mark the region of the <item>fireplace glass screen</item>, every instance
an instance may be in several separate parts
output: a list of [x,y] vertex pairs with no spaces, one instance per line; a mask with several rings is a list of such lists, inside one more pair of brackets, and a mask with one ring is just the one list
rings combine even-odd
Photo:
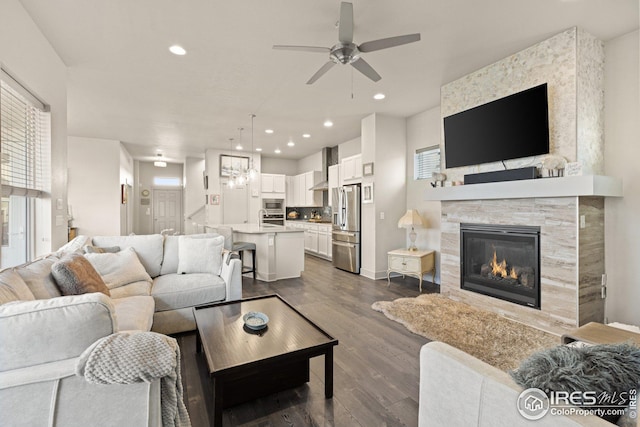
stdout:
[[461,224],[461,288],[467,290],[480,293],[515,303],[540,309],[540,276],[539,243],[540,231],[539,227],[474,224]]

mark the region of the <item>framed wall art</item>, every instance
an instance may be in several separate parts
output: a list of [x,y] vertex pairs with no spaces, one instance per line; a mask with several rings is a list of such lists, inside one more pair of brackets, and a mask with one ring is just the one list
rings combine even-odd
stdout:
[[249,157],[225,155],[221,154],[220,157],[220,177],[229,177],[240,174],[249,169]]
[[365,183],[367,184],[362,184],[362,203],[373,203],[374,199],[373,187],[373,183]]
[[363,176],[370,176],[374,174],[374,165],[371,161],[371,163],[367,163],[363,164],[363,170],[362,172]]

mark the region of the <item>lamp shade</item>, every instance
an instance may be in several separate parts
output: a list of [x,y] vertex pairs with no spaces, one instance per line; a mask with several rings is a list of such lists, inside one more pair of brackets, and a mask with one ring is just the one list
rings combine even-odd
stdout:
[[398,228],[407,227],[424,226],[426,224],[423,218],[418,214],[417,210],[409,209],[405,214],[398,222]]

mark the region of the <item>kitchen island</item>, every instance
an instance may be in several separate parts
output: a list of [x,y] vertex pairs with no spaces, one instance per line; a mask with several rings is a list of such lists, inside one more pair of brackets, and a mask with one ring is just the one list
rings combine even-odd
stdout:
[[[253,242],[256,246],[256,262],[257,266],[256,279],[269,282],[276,280],[299,277],[304,269],[304,230],[289,227],[266,224],[261,225],[255,224],[224,224],[224,226],[232,228],[234,241]],[[246,254],[243,261],[249,265],[252,258]],[[215,231],[217,226],[205,226],[210,231]]]

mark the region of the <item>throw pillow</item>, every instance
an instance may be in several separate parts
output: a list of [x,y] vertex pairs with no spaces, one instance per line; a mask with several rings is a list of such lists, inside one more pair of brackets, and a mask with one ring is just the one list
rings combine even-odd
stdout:
[[[627,343],[607,344],[579,347],[560,346],[535,353],[521,363],[518,369],[509,373],[515,382],[523,388],[537,388],[546,392],[555,391],[573,392],[578,391],[584,392],[588,391],[595,392],[597,397],[606,392],[610,396],[628,396],[630,390],[635,389],[640,383],[640,348]],[[618,417],[611,418],[603,417],[609,421],[615,422]],[[601,405],[609,402],[600,402],[595,405]]]
[[25,301],[34,300],[35,298],[28,286],[19,274],[13,269],[4,269],[0,274],[0,284],[6,291],[5,296],[10,298],[12,294],[15,296],[15,300],[21,300]]
[[191,273],[207,273],[219,275],[221,271],[222,263],[222,252],[224,245],[224,237],[220,236],[213,238],[199,238],[195,239],[188,236],[180,236],[179,240],[178,257],[178,274]]
[[94,268],[91,263],[80,254],[73,253],[63,257],[61,260],[52,265],[51,271],[54,278],[63,295],[78,295],[86,293],[100,292],[110,297],[109,290],[97,271]]
[[89,261],[102,277],[108,288],[112,289],[132,283],[140,281],[145,281],[152,282],[151,278],[140,261],[134,249],[130,247],[115,253],[90,253],[83,255]]
[[120,251],[120,247],[118,246],[106,247],[99,247],[90,245],[86,245],[85,247],[84,245],[84,253],[116,253]]

